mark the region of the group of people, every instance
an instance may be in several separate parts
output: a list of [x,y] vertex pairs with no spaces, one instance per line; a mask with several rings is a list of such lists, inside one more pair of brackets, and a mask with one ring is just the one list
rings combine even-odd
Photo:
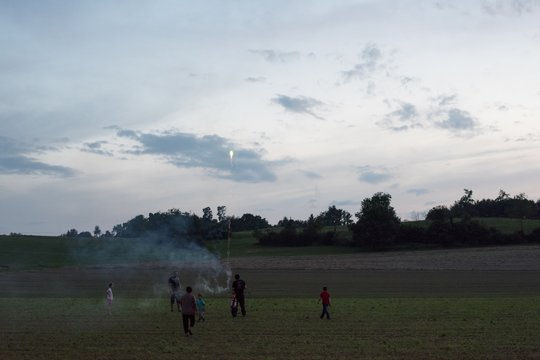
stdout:
[[[176,303],[178,312],[182,312],[182,320],[185,336],[189,336],[193,335],[191,329],[195,324],[195,316],[198,315],[198,322],[205,321],[205,313],[206,303],[201,293],[199,293],[196,299],[193,294],[193,290],[191,286],[186,286],[184,295],[180,293],[180,280],[177,271],[174,271],[169,278],[168,281],[170,296],[170,306],[171,312],[174,312],[174,304]],[[239,274],[235,274],[235,279],[232,284],[232,297],[230,306],[232,318],[238,316],[238,306],[243,317],[246,317],[245,296],[244,292],[247,287],[245,281],[241,279]],[[331,306],[330,295],[326,286],[325,286],[319,296],[318,302],[322,302],[322,312],[319,319],[326,317],[330,321],[329,307]],[[111,313],[113,295],[112,288],[114,283],[109,283],[106,293],[106,298],[109,316]]]
[[192,294],[193,290],[191,286],[187,286],[183,295],[180,294],[180,280],[176,271],[174,271],[168,281],[170,292],[170,300],[171,312],[174,312],[174,304],[176,301],[178,312],[182,312],[182,320],[185,336],[193,335],[191,329],[195,324],[195,315],[198,314],[198,318],[197,322],[205,321],[205,313],[206,303],[201,293],[197,294],[197,298]]
[[[195,324],[195,315],[198,314],[198,318],[197,322],[205,321],[204,317],[206,304],[202,294],[198,294],[197,298],[192,294],[193,290],[191,286],[187,286],[184,295],[180,294],[180,280],[176,271],[174,271],[168,281],[170,292],[170,300],[171,312],[174,312],[174,304],[176,303],[178,311],[182,313],[182,319],[184,332],[186,336],[193,335],[191,329]],[[236,318],[238,311],[239,306],[242,316],[246,316],[245,300],[244,291],[246,288],[245,280],[241,279],[239,274],[235,274],[235,279],[232,285],[233,293],[231,304],[231,315]]]

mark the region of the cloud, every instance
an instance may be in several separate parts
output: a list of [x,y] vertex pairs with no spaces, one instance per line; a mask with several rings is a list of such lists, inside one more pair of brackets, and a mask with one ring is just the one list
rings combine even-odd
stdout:
[[[30,155],[32,154],[36,154],[42,151],[43,149],[27,147],[26,145],[15,142],[11,139],[0,135],[0,174],[23,174],[46,175],[65,177],[73,176],[77,172],[70,168],[57,165],[51,165],[37,160]],[[53,148],[47,147],[46,150],[52,150]]]
[[397,109],[385,115],[385,119],[377,124],[393,131],[405,131],[414,128],[419,128],[423,127],[419,120],[419,115],[417,110],[414,104],[406,102],[399,102]]
[[439,121],[435,122],[436,126],[441,128],[446,129],[453,131],[471,131],[475,130],[476,126],[476,122],[468,112],[456,108],[452,108],[447,112],[445,113],[446,119]]
[[437,105],[441,107],[453,105],[455,105],[457,101],[457,94],[445,95],[444,93],[443,95],[439,95],[438,97],[433,98],[433,102]]
[[263,59],[269,62],[274,63],[285,63],[296,60],[299,60],[301,55],[299,52],[295,51],[286,52],[282,51],[278,51],[269,49],[258,50],[251,49],[249,52],[263,57]]
[[308,114],[318,119],[324,119],[312,110],[325,104],[317,99],[301,96],[296,97],[292,97],[278,94],[277,97],[273,98],[271,101],[281,106],[286,110],[291,112],[303,114]]
[[324,178],[319,174],[311,171],[301,170],[300,170],[302,174],[306,176],[307,178],[314,179],[319,179]]
[[264,77],[260,76],[258,77],[249,77],[245,78],[246,83],[247,82],[256,83],[264,83],[268,80]]
[[335,200],[330,203],[330,206],[333,205],[337,207],[340,206],[359,206],[361,205],[361,201],[343,200]]
[[385,182],[392,179],[392,175],[388,171],[387,169],[380,167],[378,168],[370,166],[362,166],[358,168],[359,174],[358,178],[360,181],[372,184],[377,184]]
[[[272,182],[277,179],[271,168],[290,160],[283,160],[271,162],[262,159],[262,151],[240,148],[228,140],[216,135],[208,135],[200,137],[192,134],[171,131],[159,133],[146,133],[129,130],[119,130],[116,134],[120,137],[128,138],[137,142],[128,152],[135,155],[152,155],[162,157],[169,163],[180,168],[202,168],[214,177],[227,179],[238,182],[256,183],[263,182]],[[231,162],[229,154],[230,149],[234,150],[234,156]]]
[[506,0],[482,0],[482,10],[486,13],[493,16],[500,15],[515,15],[520,16],[527,13],[533,13],[540,5],[540,0],[514,0],[510,1]]
[[407,193],[413,194],[417,196],[424,195],[429,193],[429,190],[424,188],[412,188],[407,190]]
[[110,151],[105,149],[104,146],[108,144],[108,142],[106,141],[95,141],[97,142],[88,143],[84,143],[81,151],[100,155],[109,156],[113,156],[113,153]]
[[368,77],[375,72],[380,65],[383,55],[381,51],[376,44],[370,43],[365,46],[360,55],[361,62],[356,64],[350,69],[342,72],[343,77],[347,81],[354,79],[364,79]]

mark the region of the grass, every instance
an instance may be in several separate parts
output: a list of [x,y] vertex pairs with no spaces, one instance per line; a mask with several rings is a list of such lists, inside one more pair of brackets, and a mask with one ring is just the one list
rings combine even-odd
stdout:
[[196,325],[193,331],[195,335],[189,338],[183,336],[179,314],[169,312],[168,299],[144,298],[115,300],[112,317],[107,315],[102,298],[58,298],[54,299],[34,298],[0,298],[0,333],[3,340],[0,344],[0,359],[20,359],[172,359],[188,357],[194,359],[350,359],[355,358],[384,359],[474,359],[487,358],[498,359],[538,357],[540,353],[537,297],[512,298],[334,298],[330,309],[333,319],[329,321],[318,319],[320,307],[313,298],[262,298],[248,299],[248,317],[232,319],[228,311],[228,298],[208,298],[207,321]]
[[314,246],[286,247],[260,246],[252,231],[244,231],[242,232],[233,233],[230,242],[227,240],[216,240],[208,243],[209,249],[218,254],[223,258],[227,257],[227,248],[229,247],[230,256],[238,257],[251,256],[289,256],[312,255],[337,254],[345,254],[357,251],[359,250],[353,247],[337,246]]

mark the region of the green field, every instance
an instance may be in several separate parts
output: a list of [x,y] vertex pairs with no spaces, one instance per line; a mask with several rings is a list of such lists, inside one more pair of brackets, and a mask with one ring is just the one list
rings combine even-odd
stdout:
[[505,359],[536,358],[540,356],[538,310],[538,299],[533,297],[513,298],[376,298],[336,298],[331,308],[332,320],[319,320],[319,308],[314,299],[282,298],[267,299],[257,298],[248,301],[248,317],[232,319],[228,312],[228,300],[223,298],[208,298],[207,322],[196,324],[193,337],[184,338],[179,314],[169,312],[166,299],[119,299],[115,302],[112,316],[107,315],[102,299],[60,298],[56,299],[22,298],[0,299],[1,328],[0,359],[175,359],[180,358],[205,359],[349,359],[357,358],[383,359],[478,359],[482,358]]
[[[540,271],[537,267],[518,271],[500,270],[445,270],[293,269],[259,268],[255,261],[251,267],[239,269],[248,284],[247,295],[248,317],[232,319],[229,313],[227,292],[216,294],[207,293],[207,322],[195,325],[193,337],[184,338],[179,313],[170,313],[166,284],[171,265],[153,263],[164,253],[135,240],[73,239],[49,237],[2,236],[0,244],[0,359],[195,359],[520,359],[540,359]],[[258,246],[250,232],[234,234],[230,246],[231,256],[236,257],[257,255],[295,257],[304,255],[324,259],[325,254],[349,254],[359,250],[343,247],[269,248]],[[331,321],[319,320],[320,306],[316,300],[323,285],[329,285],[333,303]],[[105,289],[109,281],[115,282],[115,300],[112,315],[108,315],[105,306]],[[199,293],[199,272],[189,268],[181,271],[182,284],[192,284]],[[214,252],[223,254],[228,242],[215,242]],[[434,250],[423,254],[439,254]],[[129,251],[134,245],[139,251]],[[179,264],[190,259],[181,258]],[[399,251],[388,256],[399,256]]]

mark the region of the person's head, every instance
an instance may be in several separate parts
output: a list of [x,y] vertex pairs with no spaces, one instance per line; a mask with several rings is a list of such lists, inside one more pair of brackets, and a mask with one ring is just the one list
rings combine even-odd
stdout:
[[238,274],[236,274],[235,277],[236,280],[240,279],[240,275]]
[[177,271],[173,271],[172,274],[173,277],[176,277],[177,275]]
[[113,287],[113,283],[111,283],[113,282],[109,283],[108,287],[109,285],[109,288],[111,288]]
[[197,296],[200,298],[202,298],[202,294],[200,292]]
[[325,285],[323,288],[323,291],[327,291],[327,287]]
[[186,287],[186,292],[189,293],[193,292],[192,291],[192,288],[189,286]]

